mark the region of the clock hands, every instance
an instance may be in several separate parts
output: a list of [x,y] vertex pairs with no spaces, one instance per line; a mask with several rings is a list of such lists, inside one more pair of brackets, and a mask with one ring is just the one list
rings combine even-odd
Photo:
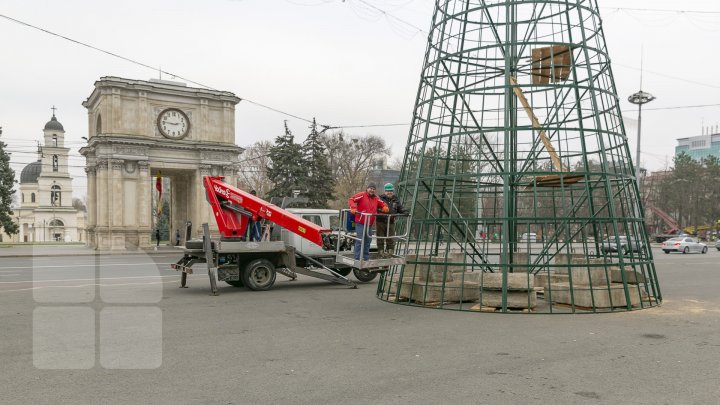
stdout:
[[179,139],[187,135],[190,125],[187,118],[183,112],[177,109],[169,108],[162,112],[158,117],[158,129],[163,135],[171,139]]

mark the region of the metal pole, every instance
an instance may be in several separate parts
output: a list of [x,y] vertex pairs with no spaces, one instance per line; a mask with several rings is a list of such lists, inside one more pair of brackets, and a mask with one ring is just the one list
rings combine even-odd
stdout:
[[641,148],[640,144],[641,138],[641,117],[642,105],[652,101],[656,98],[649,93],[643,92],[641,89],[639,92],[635,93],[628,97],[628,101],[634,104],[638,104],[638,125],[637,146],[635,166],[636,173],[636,180],[638,187],[638,192],[640,189],[640,154]]
[[638,126],[637,137],[636,160],[636,171],[637,181],[639,194],[640,196],[641,182],[640,164],[641,144],[641,116],[642,104],[638,104]]

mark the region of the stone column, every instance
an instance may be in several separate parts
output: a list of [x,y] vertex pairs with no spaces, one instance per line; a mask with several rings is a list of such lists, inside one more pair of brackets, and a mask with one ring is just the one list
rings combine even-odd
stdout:
[[197,236],[202,236],[202,223],[208,223],[211,229],[216,225],[214,220],[212,217],[212,212],[206,199],[205,189],[203,183],[203,176],[207,176],[211,175],[212,165],[202,164],[198,166],[198,168],[196,184],[198,185],[196,189],[195,198],[195,210],[192,221],[193,225],[193,233]]
[[196,132],[191,136],[196,140],[201,140],[208,139],[209,113],[209,105],[207,99],[199,99],[200,104],[199,113],[197,118],[193,117],[195,120],[196,126],[190,130]]
[[110,189],[109,195],[110,199],[110,213],[109,217],[111,230],[112,241],[112,245],[111,249],[116,250],[121,250],[125,249],[125,236],[123,232],[123,222],[124,200],[122,172],[124,163],[123,159],[110,159],[109,187]]
[[148,135],[154,133],[154,120],[147,118],[152,116],[148,104],[147,92],[142,90],[138,92],[138,109],[137,113],[138,121],[138,128],[140,132]]
[[97,185],[96,166],[89,166],[84,169],[87,175],[87,218],[86,222],[87,242],[89,246],[96,247],[95,232],[95,227],[97,223]]
[[222,167],[223,173],[224,178],[225,176],[225,182],[233,186],[237,186],[236,175],[238,170],[236,169],[238,168],[233,165],[227,165]]
[[234,104],[226,101],[224,101],[223,104],[222,138],[222,142],[234,143],[235,138],[234,130],[235,128],[235,121],[234,123],[235,115]]
[[139,161],[138,166],[139,170],[137,186],[137,194],[138,200],[137,208],[139,247],[150,247],[151,243],[151,224],[152,226],[151,217],[150,201],[151,195],[151,181],[150,170],[148,161]]
[[95,245],[96,249],[104,250],[110,248],[109,221],[108,213],[109,207],[109,200],[108,177],[109,173],[107,160],[99,160],[96,167],[96,202],[97,210],[95,226]]

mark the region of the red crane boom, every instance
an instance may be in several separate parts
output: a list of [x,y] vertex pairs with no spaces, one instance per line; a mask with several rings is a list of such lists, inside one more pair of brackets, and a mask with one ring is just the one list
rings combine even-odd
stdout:
[[[212,208],[217,225],[222,236],[226,238],[240,238],[244,236],[251,215],[254,220],[262,218],[272,222],[320,246],[324,246],[325,237],[331,234],[331,229],[324,228],[270,203],[254,195],[243,191],[224,182],[222,176],[204,176],[203,181],[208,201]],[[247,215],[242,215],[243,211]]]
[[662,210],[656,207],[650,203],[646,203],[645,206],[649,209],[655,214],[662,219],[669,228],[665,233],[672,233],[680,230],[680,225],[668,214]]

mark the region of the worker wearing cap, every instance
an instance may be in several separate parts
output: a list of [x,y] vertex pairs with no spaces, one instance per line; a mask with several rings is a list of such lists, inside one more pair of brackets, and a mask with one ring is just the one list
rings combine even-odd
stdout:
[[376,229],[378,238],[377,241],[377,247],[381,257],[389,257],[395,249],[395,240],[389,237],[395,236],[395,225],[396,215],[401,214],[406,214],[407,210],[402,205],[399,199],[394,192],[394,187],[392,183],[387,183],[384,187],[384,195],[380,195],[380,199],[384,201],[389,208],[388,215],[381,215],[377,217],[377,222]]
[[[370,182],[367,186],[366,191],[358,193],[349,198],[348,202],[351,213],[355,216],[357,241],[355,240],[354,254],[355,260],[360,260],[360,251],[362,246],[363,251],[362,260],[369,260],[369,251],[371,242],[372,230],[372,226],[376,220],[374,214],[380,212],[385,213],[389,213],[389,206],[376,195],[376,185]],[[373,214],[371,215],[360,215],[362,214]]]

